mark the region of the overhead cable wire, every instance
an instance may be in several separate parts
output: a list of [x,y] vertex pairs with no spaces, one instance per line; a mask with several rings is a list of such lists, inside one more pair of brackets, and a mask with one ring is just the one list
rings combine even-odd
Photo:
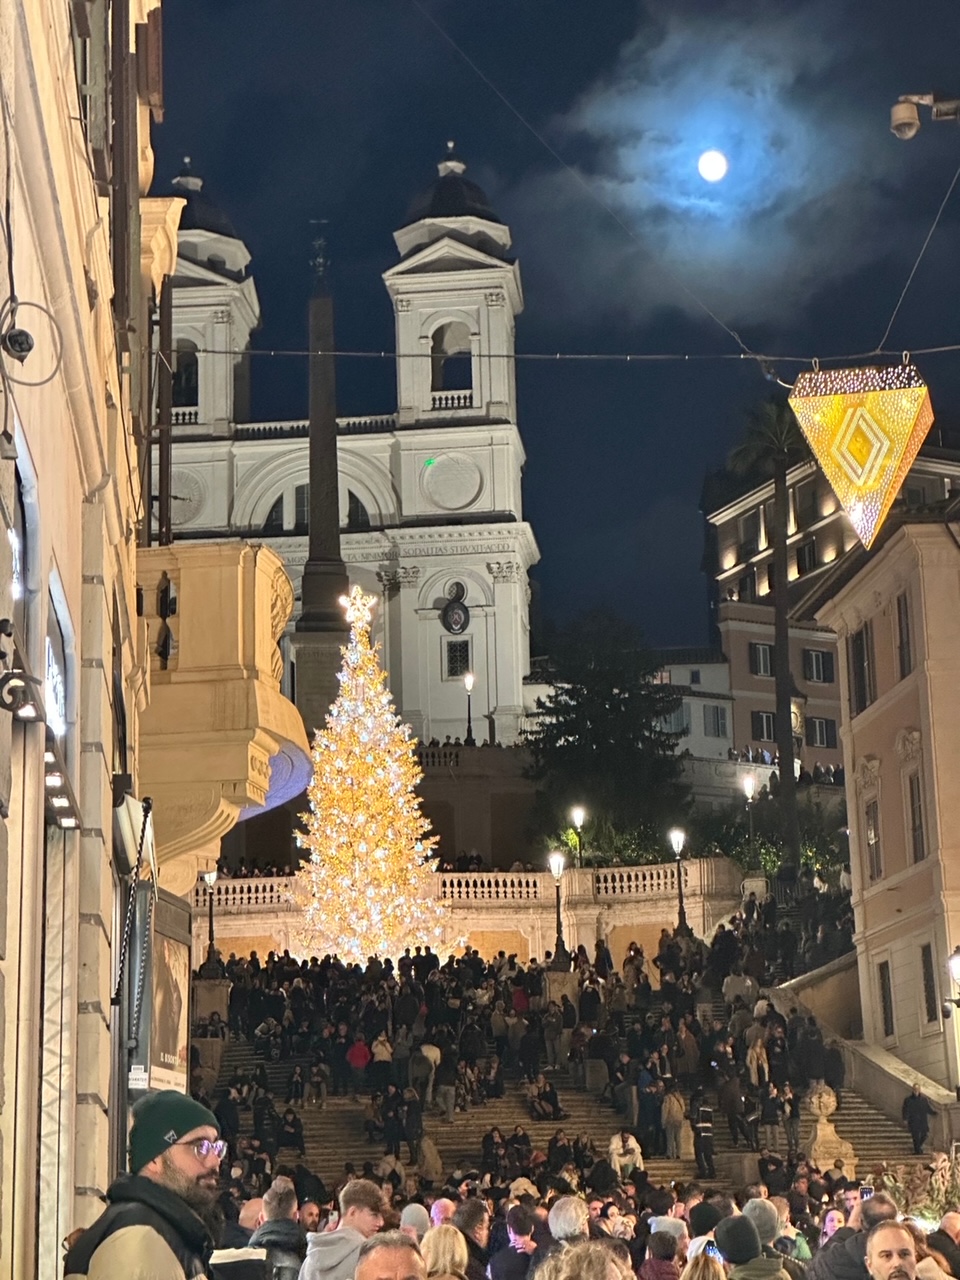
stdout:
[[[844,364],[879,357],[904,362],[907,357],[960,352],[960,342],[926,347],[912,348],[908,351],[879,348],[855,353],[828,355],[796,354],[775,354],[751,351],[702,353],[688,352],[522,352],[504,353],[476,352],[470,357],[475,360],[505,360],[517,362],[560,363],[706,363],[719,361],[752,362],[762,366],[781,364],[809,365]],[[336,349],[265,349],[198,346],[195,350],[197,354],[224,355],[240,357],[306,358],[323,356],[350,359],[389,360],[431,360],[431,352],[395,352],[384,350]]]
[[869,354],[882,354],[881,350],[887,341],[902,304],[911,285],[929,244],[939,224],[942,215],[960,178],[960,167],[958,167],[949,186],[907,279],[902,291],[890,317],[889,321],[875,351]]
[[596,191],[578,170],[568,163],[506,95],[477,64],[419,0],[410,0],[411,4],[453,49],[489,89],[546,150],[577,182],[594,202],[639,246],[664,274],[694,302],[699,308],[734,340],[744,354],[754,354],[736,331],[722,320],[699,295],[686,284],[681,277],[659,260],[655,259],[642,239]]

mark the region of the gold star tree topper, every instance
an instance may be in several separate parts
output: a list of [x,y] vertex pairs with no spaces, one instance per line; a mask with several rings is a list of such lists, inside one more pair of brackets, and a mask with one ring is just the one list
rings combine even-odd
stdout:
[[349,643],[341,650],[340,691],[312,745],[314,776],[308,788],[310,811],[300,815],[306,830],[297,838],[308,857],[295,876],[294,898],[301,911],[299,941],[309,954],[337,953],[347,963],[365,963],[369,956],[397,957],[407,945],[444,943],[443,910],[436,891],[437,877],[428,859],[435,842],[415,789],[421,777],[412,731],[397,717],[376,648],[370,642],[370,622],[375,600],[356,587],[342,600],[351,629]]
[[804,372],[797,378],[789,402],[809,445],[865,548],[870,548],[935,418],[927,387],[916,368],[906,362],[898,366]]

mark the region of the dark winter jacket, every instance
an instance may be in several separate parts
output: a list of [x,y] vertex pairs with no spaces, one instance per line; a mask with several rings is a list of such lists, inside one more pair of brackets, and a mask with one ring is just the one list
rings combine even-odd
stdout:
[[865,1270],[866,1234],[860,1230],[840,1241],[836,1241],[837,1234],[821,1248],[807,1267],[807,1280],[864,1280]]
[[960,1248],[950,1235],[941,1228],[927,1236],[926,1242],[928,1249],[941,1255],[949,1265],[950,1272],[956,1280],[960,1280]]
[[300,1268],[306,1254],[307,1244],[306,1235],[298,1223],[288,1219],[264,1221],[253,1233],[249,1242],[249,1248],[263,1248],[267,1250],[267,1273],[271,1280],[297,1280]]
[[162,1185],[142,1176],[124,1176],[112,1184],[107,1193],[108,1207],[84,1233],[67,1255],[64,1270],[65,1280],[85,1277],[89,1280],[115,1280],[119,1277],[146,1274],[188,1280],[206,1276],[206,1263],[214,1245],[205,1225],[178,1195]]

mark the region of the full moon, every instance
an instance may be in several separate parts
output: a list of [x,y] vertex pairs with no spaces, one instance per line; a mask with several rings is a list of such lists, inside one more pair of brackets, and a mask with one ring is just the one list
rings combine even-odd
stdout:
[[701,155],[698,162],[698,171],[703,179],[712,183],[718,182],[726,176],[728,169],[728,162],[726,156],[718,150],[708,150]]

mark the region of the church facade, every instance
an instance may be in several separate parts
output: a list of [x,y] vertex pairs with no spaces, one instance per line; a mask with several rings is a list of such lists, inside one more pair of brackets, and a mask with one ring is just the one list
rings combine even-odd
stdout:
[[[382,276],[396,316],[397,406],[391,414],[337,420],[341,549],[350,579],[380,599],[375,631],[398,710],[423,742],[468,739],[465,675],[474,676],[470,707],[475,742],[514,744],[537,691],[524,682],[530,671],[528,572],[540,557],[532,530],[523,517],[521,479],[525,456],[518,426],[513,356],[516,318],[524,308],[519,266],[509,255],[511,236],[451,150],[439,166],[437,179],[411,210],[409,221],[394,234],[400,260]],[[249,253],[224,216],[204,196],[200,179],[186,172],[173,185],[184,199],[173,295],[174,380],[172,518],[176,539],[238,537],[261,540],[281,554],[294,585],[298,615],[309,518],[308,422],[245,423],[249,339],[260,318]],[[295,696],[295,652],[286,644],[286,691]]]

